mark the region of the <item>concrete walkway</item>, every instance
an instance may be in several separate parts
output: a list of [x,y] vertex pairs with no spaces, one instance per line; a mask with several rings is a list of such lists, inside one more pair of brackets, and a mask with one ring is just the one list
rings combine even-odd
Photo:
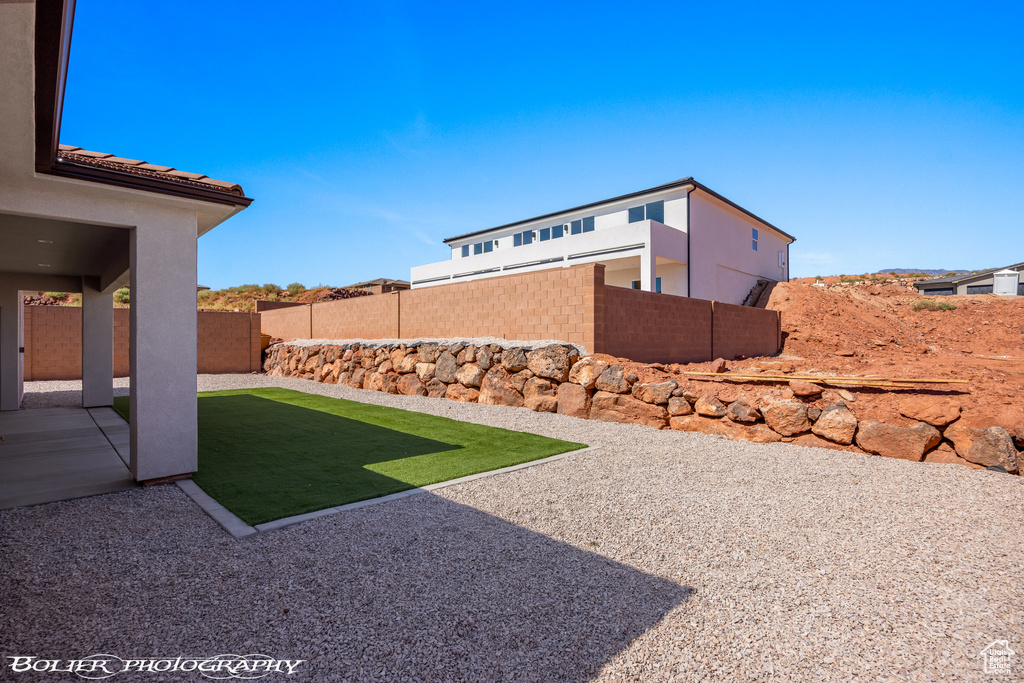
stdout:
[[130,489],[137,485],[126,466],[130,456],[128,424],[111,408],[47,408],[0,413],[0,509],[44,503]]

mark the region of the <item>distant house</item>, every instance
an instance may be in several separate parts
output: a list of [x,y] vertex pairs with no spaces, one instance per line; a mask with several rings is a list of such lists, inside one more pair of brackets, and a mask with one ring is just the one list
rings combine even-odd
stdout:
[[589,263],[603,263],[607,285],[740,304],[761,283],[789,280],[789,246],[795,238],[694,180],[689,177],[669,184],[443,240],[451,249],[451,259],[411,268],[411,287],[418,288]]
[[360,289],[369,291],[374,294],[378,294],[406,290],[410,289],[410,283],[406,281],[383,278],[379,278],[374,280],[348,285],[345,289]]
[[1024,296],[1024,263],[1019,263],[1002,269],[993,269],[965,274],[955,274],[918,282],[914,285],[920,294],[937,296],[999,293],[1006,295],[1017,295]]

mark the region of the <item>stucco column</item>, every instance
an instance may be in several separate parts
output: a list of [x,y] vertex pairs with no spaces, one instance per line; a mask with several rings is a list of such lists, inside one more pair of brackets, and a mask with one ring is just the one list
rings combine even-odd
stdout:
[[197,468],[197,408],[196,385],[197,361],[196,263],[197,229],[195,213],[153,217],[131,231],[130,338],[130,407],[131,474],[139,481],[171,477],[194,472]]
[[654,292],[656,288],[656,258],[654,251],[653,244],[650,241],[641,252],[640,277],[640,286],[642,291]]
[[82,398],[84,407],[110,406],[113,402],[113,310],[112,293],[105,294],[99,290],[99,283],[97,278],[83,278],[82,287]]
[[20,292],[15,288],[7,286],[0,289],[0,411],[14,411],[19,409],[22,395],[21,341],[21,303]]

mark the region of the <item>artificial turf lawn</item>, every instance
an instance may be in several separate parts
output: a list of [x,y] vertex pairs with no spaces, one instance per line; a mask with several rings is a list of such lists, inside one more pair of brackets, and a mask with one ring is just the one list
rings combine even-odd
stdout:
[[[267,388],[198,393],[198,470],[193,480],[208,494],[250,525],[362,500],[580,449],[586,445],[413,412],[276,388]],[[128,420],[128,397],[117,397],[114,408]]]

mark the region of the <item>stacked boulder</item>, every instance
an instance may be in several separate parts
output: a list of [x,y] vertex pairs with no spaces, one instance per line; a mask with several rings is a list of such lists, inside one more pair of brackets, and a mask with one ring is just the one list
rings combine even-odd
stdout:
[[761,443],[788,442],[927,462],[953,462],[976,467],[998,466],[1013,474],[1019,470],[1015,438],[1024,438],[1024,427],[1018,435],[1001,426],[982,426],[962,420],[958,404],[923,398],[906,401],[900,409],[909,426],[858,419],[850,406],[856,398],[845,390],[825,392],[815,384],[794,380],[784,392],[748,399],[731,385],[666,380],[646,383],[620,365],[582,354],[574,345],[553,344],[539,348],[451,342],[365,345],[358,343],[279,343],[268,348],[263,370],[270,375],[301,378],[383,392],[516,407],[577,417],[702,433]]

